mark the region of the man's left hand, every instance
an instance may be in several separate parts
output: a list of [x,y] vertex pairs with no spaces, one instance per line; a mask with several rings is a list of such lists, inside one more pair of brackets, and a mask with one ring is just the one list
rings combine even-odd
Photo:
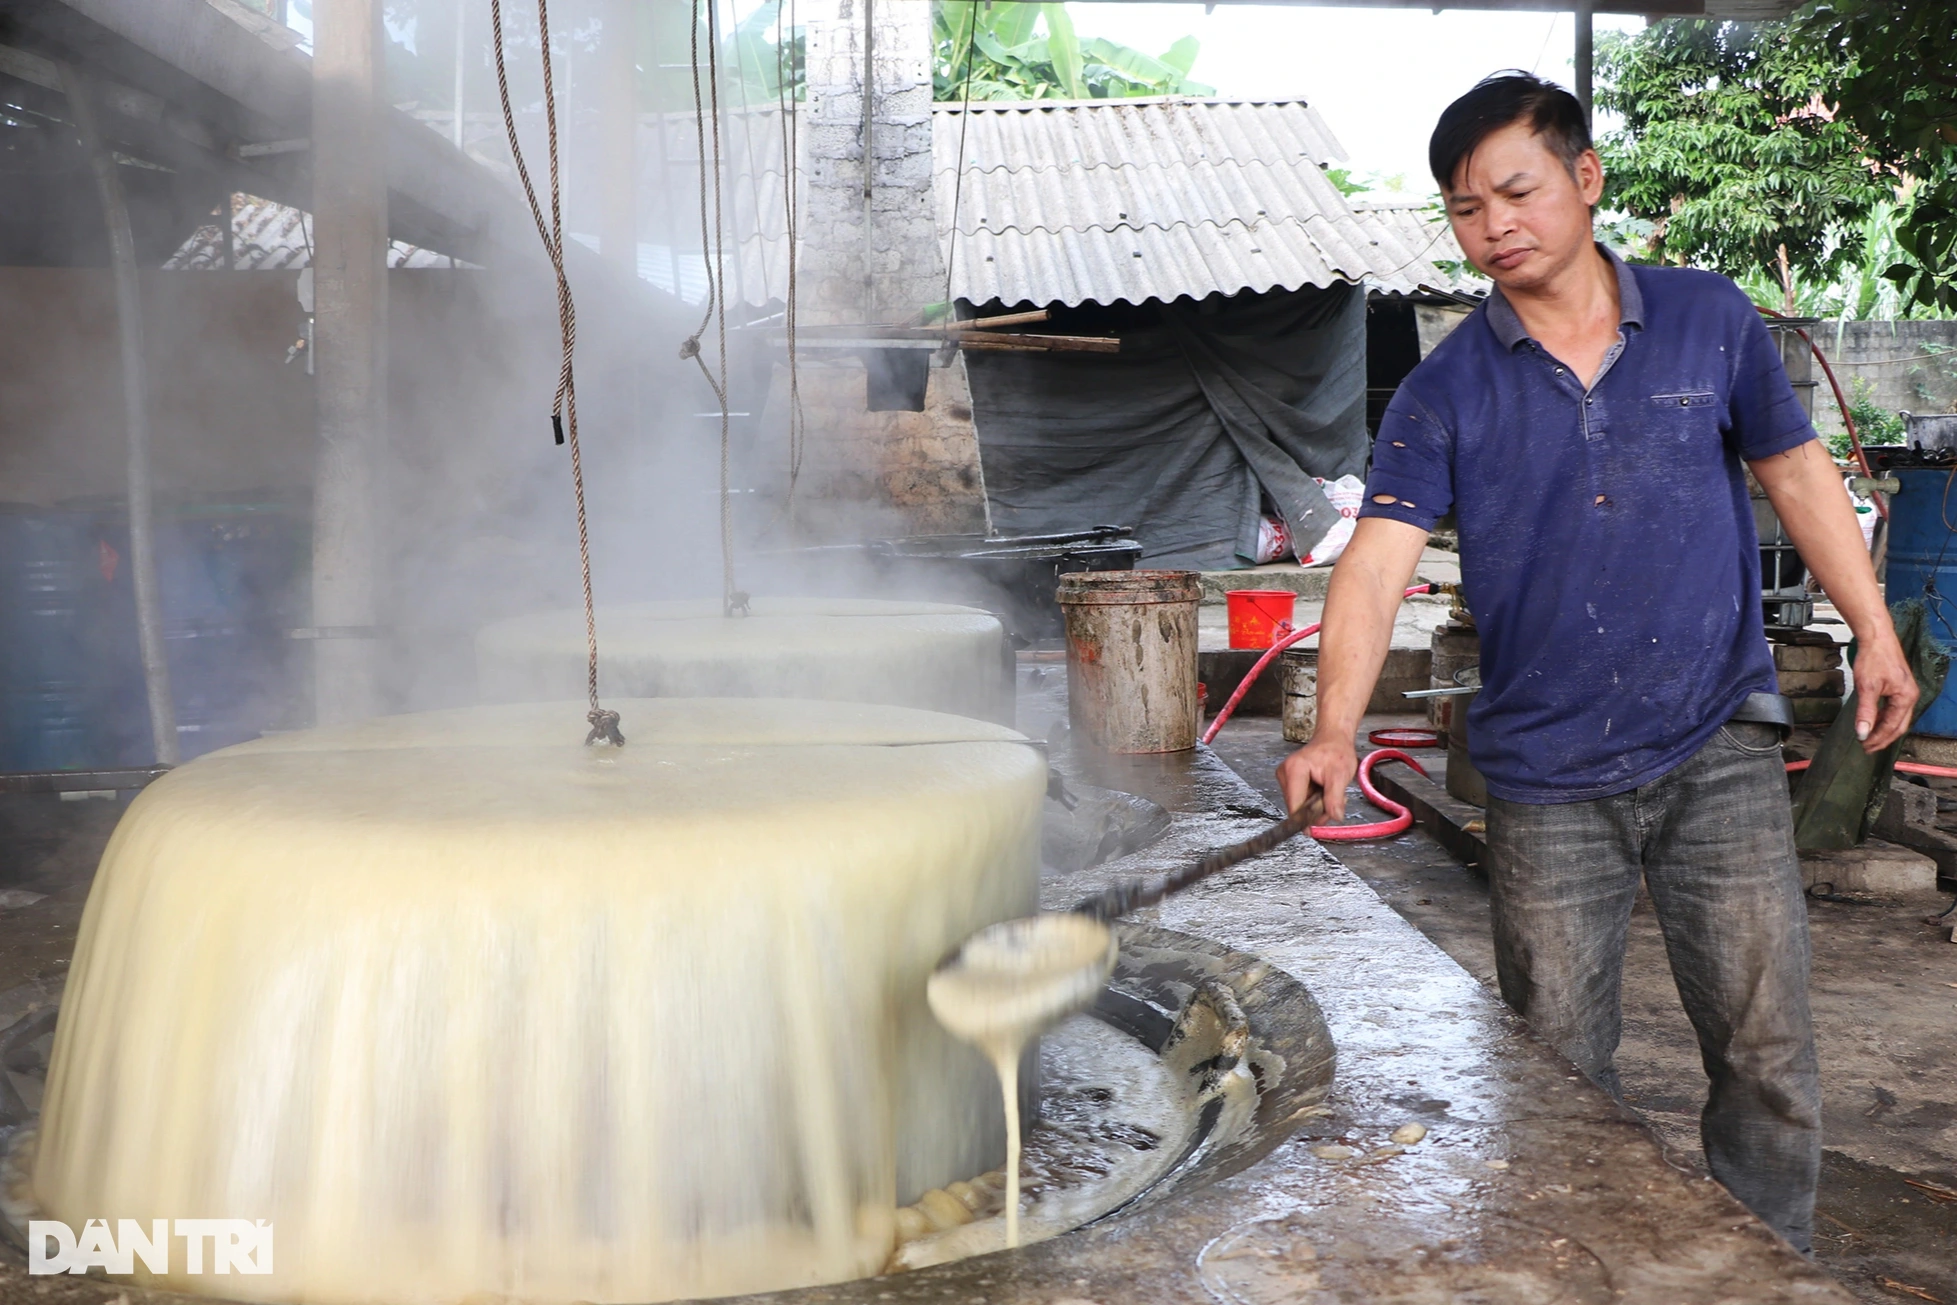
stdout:
[[1856,731],[1866,753],[1874,754],[1898,740],[1911,725],[1919,692],[1916,679],[1898,640],[1893,634],[1860,648],[1853,665],[1857,704]]

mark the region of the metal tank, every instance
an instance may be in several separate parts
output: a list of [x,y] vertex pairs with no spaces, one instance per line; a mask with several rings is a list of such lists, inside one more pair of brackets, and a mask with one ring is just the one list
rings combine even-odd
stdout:
[[91,681],[86,653],[91,605],[101,584],[93,562],[88,518],[79,512],[17,504],[0,504],[0,771],[83,769],[99,761],[100,685]]
[[[1957,483],[1957,466],[1947,467],[1901,467],[1888,470],[1901,487],[1891,498],[1887,556],[1887,598],[1891,603],[1919,596],[1927,603],[1930,631],[1946,649],[1957,649]],[[1937,699],[1920,715],[1912,731],[1917,734],[1957,739],[1957,677],[1951,677]]]
[[[307,723],[298,668],[299,647],[287,637],[307,612],[306,580],[311,532],[303,506],[275,495],[243,495],[159,503],[157,515],[158,587],[182,759],[257,737],[267,729],[295,728]],[[105,688],[103,748],[113,764],[139,765],[152,759],[130,575],[126,508],[119,500],[88,503],[94,545],[108,578],[91,650]]]

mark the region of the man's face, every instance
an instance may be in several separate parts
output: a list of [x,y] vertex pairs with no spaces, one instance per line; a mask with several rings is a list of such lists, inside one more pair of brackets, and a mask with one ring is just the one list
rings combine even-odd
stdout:
[[1504,289],[1527,291],[1542,286],[1588,251],[1592,242],[1592,208],[1602,193],[1602,166],[1593,150],[1578,156],[1573,174],[1526,122],[1511,124],[1488,136],[1459,168],[1445,198],[1452,229],[1469,262]]

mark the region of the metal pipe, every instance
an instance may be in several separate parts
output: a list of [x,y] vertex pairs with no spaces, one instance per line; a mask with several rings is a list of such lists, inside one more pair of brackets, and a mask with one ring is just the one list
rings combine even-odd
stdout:
[[[381,0],[334,0],[316,5],[313,65],[314,325],[318,436],[314,492],[313,627],[375,627],[378,599],[375,573],[379,523],[374,501],[382,487],[373,467],[386,430],[388,200],[380,106]],[[320,641],[314,647],[315,720],[321,725],[363,719],[380,711],[376,641],[350,637]]]
[[874,282],[873,223],[874,155],[873,133],[875,83],[874,60],[874,0],[862,0],[864,19],[863,73],[861,86],[862,104],[861,148],[863,169],[862,186],[862,244],[864,321],[873,320],[876,314],[876,298]]
[[168,766],[151,766],[84,771],[0,772],[0,794],[51,794],[85,792],[121,792],[139,790],[169,772]]
[[456,0],[455,45],[453,92],[452,143],[459,152],[465,149],[465,129],[464,106],[466,55],[466,16],[469,0]]
[[131,578],[134,593],[139,643],[154,751],[158,764],[174,766],[180,758],[173,696],[158,594],[153,525],[149,414],[140,287],[131,224],[116,161],[101,135],[91,82],[79,69],[63,64],[63,84],[76,127],[93,170],[107,228],[116,307],[127,451],[126,466]]
[[1594,5],[1591,0],[1578,0],[1574,9],[1575,43],[1574,66],[1575,93],[1583,110],[1587,129],[1593,125]]

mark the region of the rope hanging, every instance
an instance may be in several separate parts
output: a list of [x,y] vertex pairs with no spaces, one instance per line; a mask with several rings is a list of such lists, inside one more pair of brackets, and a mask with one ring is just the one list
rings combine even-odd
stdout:
[[[691,75],[696,114],[696,142],[701,162],[700,212],[703,262],[707,284],[706,308],[699,328],[681,345],[680,357],[695,359],[715,395],[720,417],[719,480],[723,615],[748,615],[750,597],[736,588],[733,562],[730,476],[730,415],[727,394],[727,372],[721,139],[719,106],[717,0],[707,0],[705,16],[708,36],[708,88],[704,102],[701,88],[699,45],[701,0],[693,0],[690,46]],[[701,338],[710,324],[717,325],[717,376],[702,357]],[[712,173],[712,234],[710,240],[707,175],[710,165]],[[711,153],[709,157],[706,121],[711,114]]]
[[619,727],[620,715],[601,706],[598,690],[598,653],[585,491],[582,470],[573,363],[576,334],[575,310],[564,266],[558,136],[547,0],[537,0],[538,24],[548,148],[550,215],[547,223],[519,142],[508,84],[500,0],[491,0],[492,34],[500,103],[512,156],[532,216],[554,270],[562,352],[551,417],[556,444],[568,444],[575,504],[587,652],[588,746],[602,741],[621,748],[626,743]]
[[793,0],[787,0],[777,12],[777,100],[783,123],[783,179],[784,224],[787,248],[786,295],[783,315],[788,374],[788,436],[789,474],[786,505],[792,528],[794,503],[803,457],[805,426],[800,393],[797,347],[798,305],[797,280],[798,243],[797,182],[799,155],[798,126],[794,89],[789,85],[793,72],[793,58],[789,51],[790,34],[794,29]]

